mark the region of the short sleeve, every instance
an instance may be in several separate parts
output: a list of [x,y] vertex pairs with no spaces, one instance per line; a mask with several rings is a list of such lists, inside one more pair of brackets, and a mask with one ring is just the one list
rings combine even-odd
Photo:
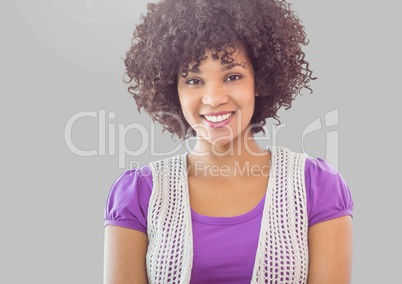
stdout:
[[124,172],[115,182],[111,188],[106,204],[104,214],[104,226],[113,225],[124,227],[141,231],[145,233],[147,232],[147,218],[148,206],[152,188],[152,178],[150,168],[148,166],[138,169],[134,169]]
[[325,221],[347,215],[353,216],[353,209],[354,205],[350,191],[347,185],[339,172],[325,161],[319,158],[315,159],[308,158],[306,161],[305,170],[305,178],[307,203],[309,226]]

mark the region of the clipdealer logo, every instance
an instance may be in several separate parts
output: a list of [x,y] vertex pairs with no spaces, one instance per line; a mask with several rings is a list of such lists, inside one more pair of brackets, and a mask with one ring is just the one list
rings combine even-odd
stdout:
[[[187,149],[187,151],[191,151],[190,139],[183,141],[183,143],[178,143],[175,148],[167,151],[157,152],[155,143],[157,138],[155,126],[152,122],[149,129],[139,123],[134,123],[126,124],[113,122],[116,118],[116,113],[112,111],[107,113],[105,109],[101,109],[97,111],[81,111],[74,114],[68,119],[65,125],[64,134],[65,143],[68,149],[74,154],[81,157],[104,156],[118,156],[118,160],[119,168],[125,168],[127,157],[138,157],[149,151],[152,156],[171,156],[178,152],[184,145]],[[305,138],[312,133],[318,131],[325,131],[326,135],[326,151],[325,160],[336,169],[338,169],[339,161],[339,134],[337,129],[333,130],[334,126],[338,126],[339,122],[339,108],[325,113],[324,118],[317,118],[306,126],[302,133],[301,142],[302,152],[307,156],[305,144]],[[98,130],[97,145],[89,150],[82,149],[73,142],[73,129],[85,118],[95,119]],[[276,146],[279,130],[287,127],[285,123],[278,125],[272,125],[271,131],[264,125],[265,135],[262,137],[255,137],[256,141],[270,141],[271,146]],[[135,133],[141,143],[137,149],[131,149],[126,146],[126,138],[129,133]],[[165,114],[175,117],[181,124],[184,130],[184,125],[176,114],[170,113]],[[140,167],[140,165],[135,161],[130,161],[130,166]],[[201,156],[206,153],[200,153]]]
[[[81,157],[104,156],[118,156],[119,164],[119,168],[124,168],[126,165],[126,156],[137,157],[143,155],[151,146],[151,154],[155,156],[161,156],[175,154],[181,147],[180,143],[172,150],[159,153],[155,150],[155,143],[156,139],[155,134],[155,127],[153,123],[150,124],[150,131],[141,124],[139,123],[131,123],[127,125],[120,123],[108,123],[108,120],[113,121],[116,117],[116,113],[112,111],[107,114],[105,109],[101,109],[97,112],[93,111],[81,111],[71,116],[66,123],[64,131],[64,138],[67,148],[73,153]],[[73,127],[80,122],[80,119],[92,118],[97,120],[98,134],[98,145],[94,148],[90,150],[83,150],[73,142]],[[126,138],[129,132],[136,132],[136,133],[141,141],[140,148],[133,150],[128,148],[126,144]],[[175,117],[179,120],[178,116],[172,113],[168,113],[166,114]]]
[[[316,131],[325,129],[339,125],[339,109],[337,108],[326,113],[324,117],[324,122],[322,122],[322,118],[317,118],[312,122],[303,130],[302,137],[301,141],[302,141],[302,152],[306,154],[304,141],[306,136]],[[326,132],[326,153],[325,160],[332,166],[336,169],[338,169],[339,163],[339,130],[330,130]]]

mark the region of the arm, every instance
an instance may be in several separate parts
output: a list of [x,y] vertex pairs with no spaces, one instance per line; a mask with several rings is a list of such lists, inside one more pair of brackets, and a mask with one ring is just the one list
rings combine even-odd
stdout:
[[351,283],[352,260],[352,220],[350,216],[344,216],[338,218],[318,223],[310,227],[308,235],[309,239],[309,252],[310,256],[308,284],[347,284]]
[[104,284],[147,284],[146,263],[146,254],[148,243],[148,239],[146,234],[140,231],[117,226],[108,225],[105,229],[104,266]]

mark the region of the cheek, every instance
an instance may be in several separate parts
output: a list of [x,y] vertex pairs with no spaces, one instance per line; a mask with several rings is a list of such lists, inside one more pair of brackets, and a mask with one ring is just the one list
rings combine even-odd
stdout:
[[188,103],[185,97],[179,95],[179,100],[181,107],[183,111],[184,113],[187,108]]
[[247,99],[244,99],[243,102],[243,112],[244,114],[243,119],[248,121],[251,120],[252,116],[254,115],[255,107],[255,99],[254,95],[252,96],[247,96]]
[[251,92],[248,89],[248,92],[243,93],[243,95],[241,97],[241,103],[244,107],[244,108],[249,110],[250,109],[254,109],[255,103],[255,94]]
[[179,89],[178,92],[178,96],[180,104],[181,107],[184,112],[184,107],[186,104],[185,96],[183,96],[183,95],[180,91]]
[[179,95],[180,107],[181,105],[182,112],[186,120],[190,123],[191,118],[193,114],[196,110],[195,109],[194,102],[187,96]]

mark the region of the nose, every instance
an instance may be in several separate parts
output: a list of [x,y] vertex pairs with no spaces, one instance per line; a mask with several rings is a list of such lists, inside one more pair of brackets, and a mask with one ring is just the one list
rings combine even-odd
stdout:
[[204,105],[208,105],[214,108],[227,103],[229,100],[229,96],[222,83],[216,83],[212,84],[212,83],[207,86],[206,85],[205,91],[202,98],[202,102]]

